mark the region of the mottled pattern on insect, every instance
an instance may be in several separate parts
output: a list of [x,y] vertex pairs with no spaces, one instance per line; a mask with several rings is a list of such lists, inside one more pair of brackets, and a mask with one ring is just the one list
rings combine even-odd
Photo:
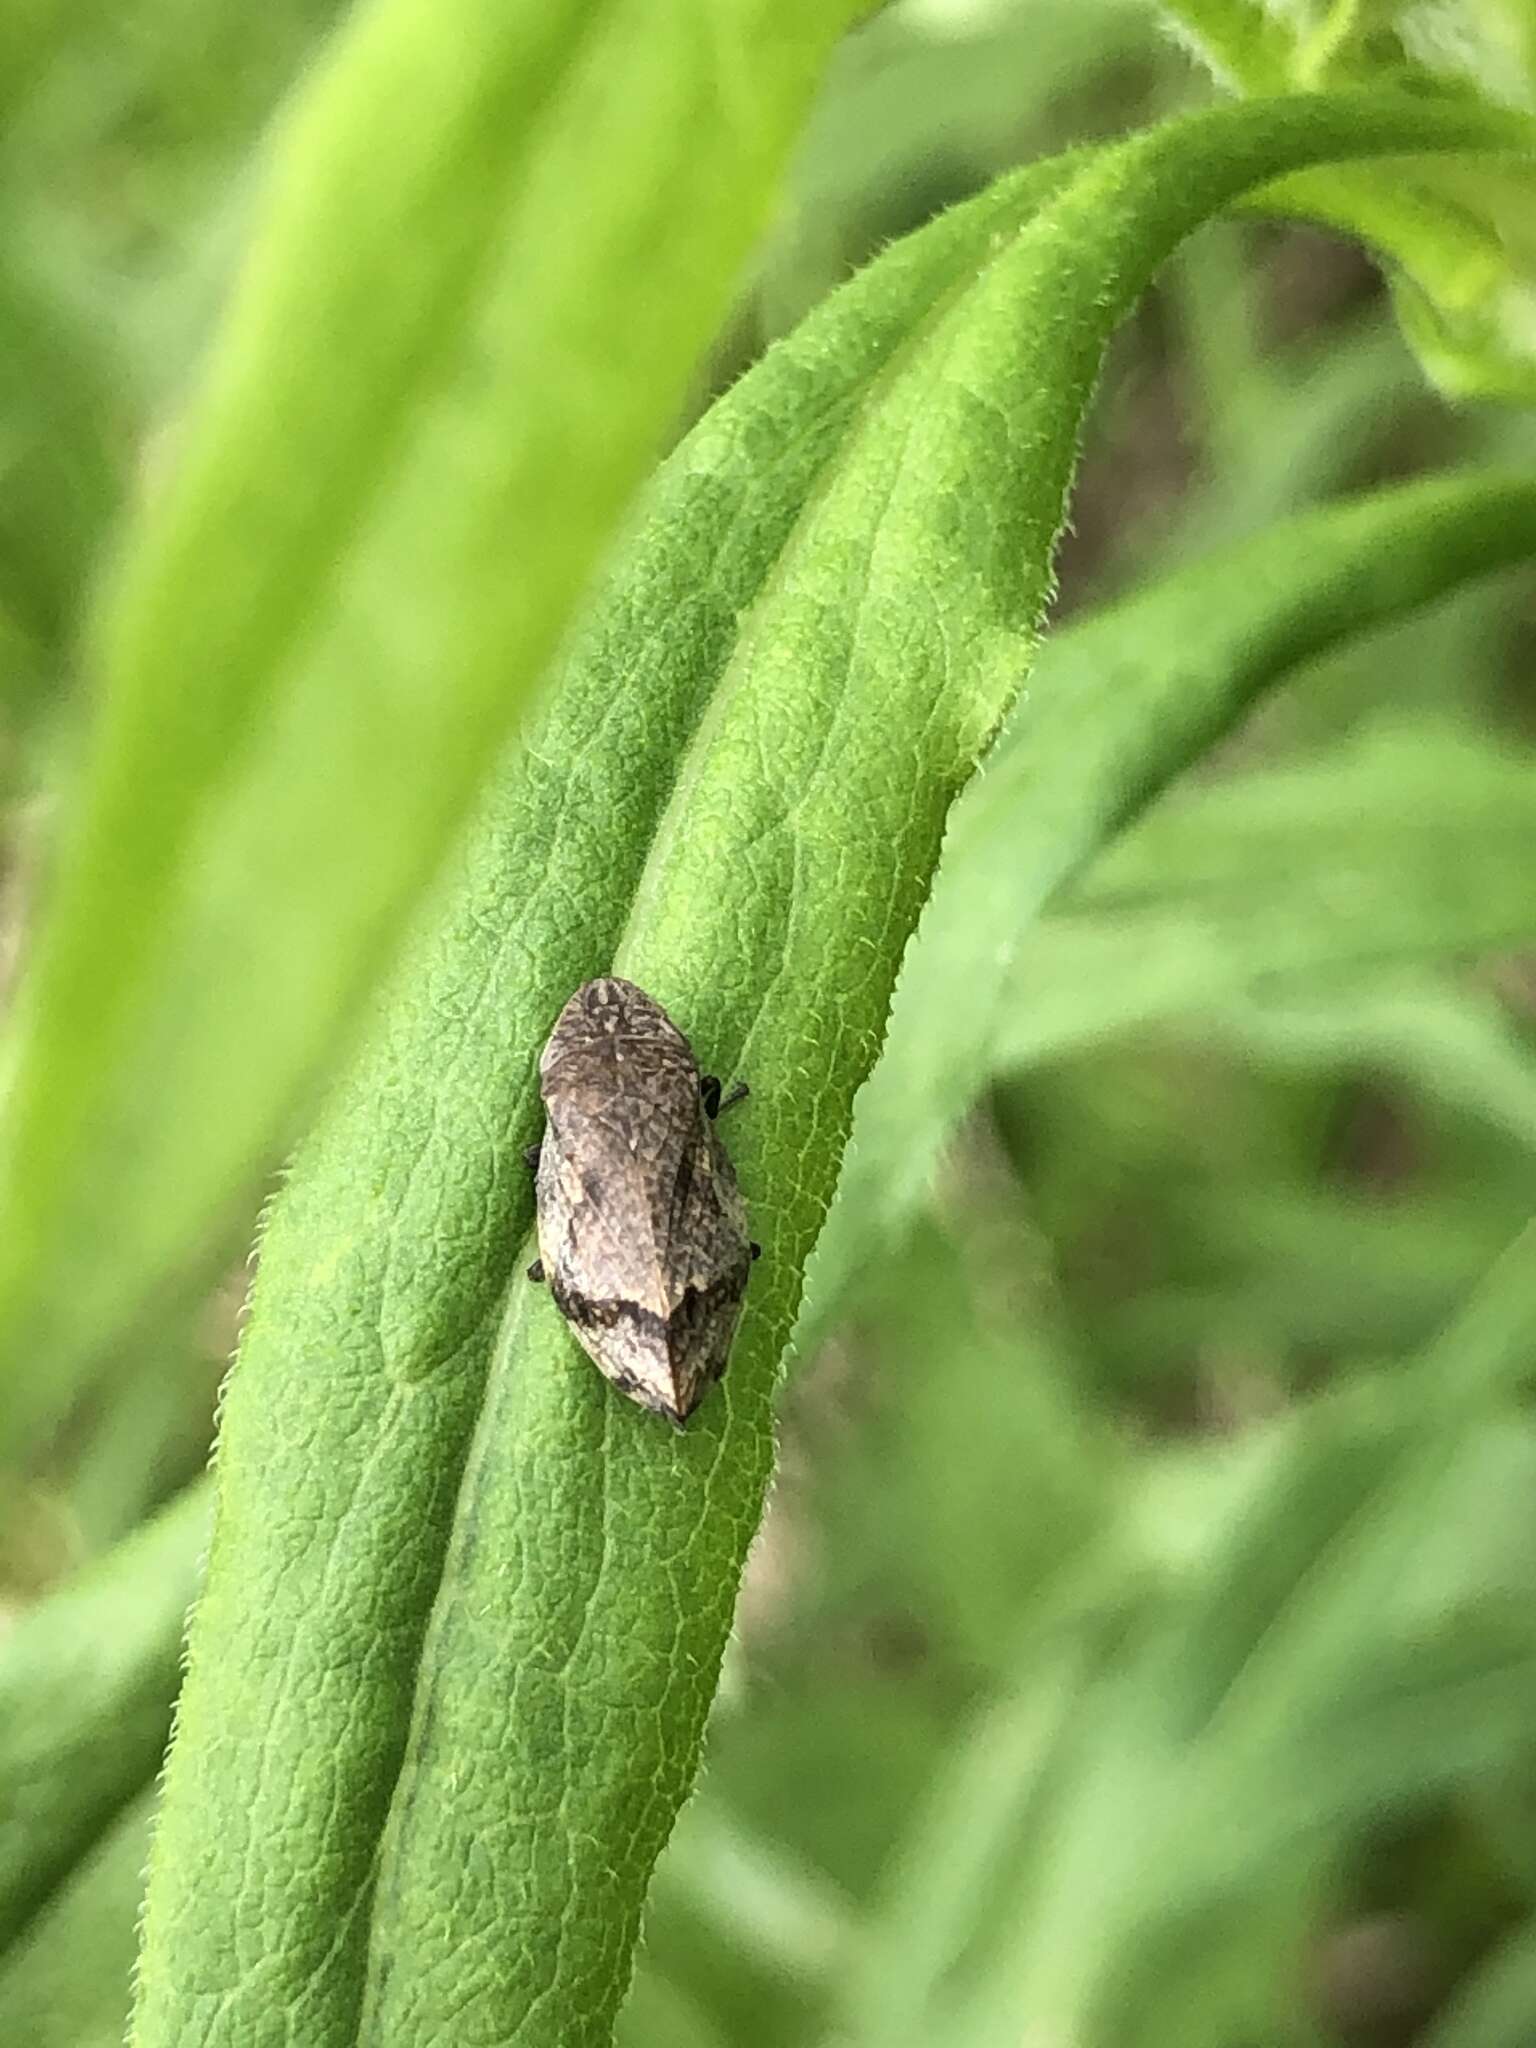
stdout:
[[748,1239],[744,1202],[713,1119],[747,1092],[741,1085],[722,1101],[719,1080],[701,1075],[689,1043],[657,1002],[627,980],[607,976],[582,984],[561,1011],[540,1059],[540,1085],[546,1113],[546,1131],[535,1156],[539,1258],[529,1277],[548,1280],[555,1303],[598,1368],[621,1392],[680,1427],[725,1368],[756,1247]]

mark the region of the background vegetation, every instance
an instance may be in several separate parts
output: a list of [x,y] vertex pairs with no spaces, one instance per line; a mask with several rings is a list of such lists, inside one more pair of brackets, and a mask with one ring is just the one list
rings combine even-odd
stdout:
[[[441,6],[37,5],[2,30],[0,557],[12,1014],[0,1180],[0,2040],[76,2048],[123,2038],[159,1769],[214,1489],[203,1473],[259,1209],[291,1148],[221,1434],[219,1521],[146,1908],[138,2042],[586,2042],[657,2043],[1521,2048],[1536,2035],[1536,1491],[1531,918],[1536,178],[1517,119],[1536,91],[1536,24],[1520,0],[1410,9],[907,0],[834,44],[832,9],[685,9]],[[533,1055],[562,994],[615,959],[672,1003],[708,1062],[754,1084],[733,1138],[767,1252],[728,1384],[676,1445],[610,1398],[520,1287]],[[1318,93],[1317,104],[1217,108],[1237,94]],[[679,446],[610,541],[656,452]],[[924,898],[874,1075],[890,983]]]

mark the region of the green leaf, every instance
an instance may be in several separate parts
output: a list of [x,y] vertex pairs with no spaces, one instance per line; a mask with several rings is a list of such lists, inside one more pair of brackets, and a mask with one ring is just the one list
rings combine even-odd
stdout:
[[1156,1282],[1109,1309],[1095,1334],[1126,1374],[1138,1373],[1149,1353],[1185,1362],[1213,1337],[1232,1336],[1278,1358],[1372,1352],[1392,1356],[1408,1351],[1454,1307],[1512,1227],[1512,1203],[1411,1202],[1385,1209],[1361,1201],[1291,1189],[1278,1195],[1248,1192],[1238,1211],[1215,1191],[1202,1200],[1173,1205],[1167,1224],[1171,1236],[1194,1245],[1205,1268],[1184,1284]]
[[403,914],[431,875],[504,736],[516,724],[596,554],[656,448],[753,235],[844,8],[688,7],[665,26],[636,3],[376,0],[353,12],[281,125],[262,223],[167,478],[129,535],[90,643],[101,709],[20,1009],[0,1144],[0,1346],[8,1368],[3,1430],[13,1444],[58,1415],[97,1350],[192,1251],[214,1216],[257,1181],[399,938]]
[[[1536,392],[1536,176],[1529,168],[1417,165],[1409,176],[1355,168],[1305,173],[1262,196],[1258,203],[1283,214],[1301,214],[1359,236],[1388,260],[1402,326],[1427,371],[1442,389],[1456,396],[1500,396],[1530,403]],[[1437,96],[1480,94],[1487,101],[1536,111],[1536,38],[1523,0],[1441,0],[1433,10],[1401,0],[1366,6],[1355,0],[1312,0],[1280,11],[1257,0],[1162,0],[1162,9],[1225,85],[1254,94],[1383,82]]]
[[[1524,481],[1494,476],[1408,486],[1300,518],[1174,576],[1051,640],[986,772],[953,816],[935,888],[897,990],[885,1052],[860,1102],[838,1198],[817,1251],[799,1346],[808,1350],[868,1266],[894,1241],[925,1194],[938,1148],[995,1072],[1104,1035],[1139,1017],[1176,1014],[1216,995],[1240,994],[1257,977],[1367,957],[1498,944],[1530,929],[1515,877],[1528,855],[1532,777],[1518,764],[1451,757],[1467,774],[1440,779],[1434,754],[1417,756],[1415,785],[1430,805],[1455,807],[1457,849],[1482,848],[1481,876],[1503,885],[1484,903],[1444,865],[1445,842],[1402,837],[1400,807],[1370,761],[1320,801],[1299,770],[1307,833],[1318,857],[1302,914],[1273,842],[1286,833],[1286,862],[1296,852],[1297,790],[1282,776],[1268,786],[1276,816],[1267,845],[1251,779],[1189,807],[1189,838],[1201,839],[1200,818],[1226,812],[1234,829],[1206,840],[1200,859],[1220,861],[1237,884],[1225,906],[1210,887],[1204,904],[1172,895],[1212,881],[1182,857],[1178,810],[1111,853],[1079,901],[1087,916],[1037,922],[1106,836],[1299,661],[1536,547],[1536,494]],[[1362,779],[1376,785],[1377,850],[1350,836]],[[1400,860],[1411,861],[1418,892],[1399,887]],[[1251,897],[1255,876],[1272,883],[1269,899]],[[1483,819],[1483,796],[1503,807]]]
[[[1160,1595],[1140,1598],[1128,1619],[1083,1624],[1077,1666],[1061,1642],[1025,1644],[1016,1689],[986,1710],[896,1864],[885,1910],[871,1917],[840,2033],[853,2042],[983,2044],[1039,2027],[1052,2039],[1125,2042],[1131,2048],[1207,2048],[1267,2031],[1279,1982],[1328,1873],[1370,1827],[1528,1753],[1536,1654],[1521,1566],[1536,1442],[1528,1428],[1495,1423],[1459,1393],[1408,1411],[1379,1387],[1354,1390],[1285,1419],[1260,1466],[1240,1447],[1246,1482],[1204,1536],[1203,1553]],[[1485,1517],[1497,1533],[1468,1545],[1465,1530]]]
[[684,1810],[659,1866],[648,1907],[643,1963],[664,1960],[668,1946],[694,1959],[704,1942],[715,1944],[729,1971],[728,1985],[818,1986],[834,1968],[853,1919],[849,1900],[821,1874],[759,1837],[737,1815],[697,1801]]
[[[1011,1661],[1022,1615],[1050,1601],[1105,1522],[1105,1503],[1123,1494],[1126,1476],[1122,1445],[1081,1402],[1085,1360],[1069,1340],[1051,1295],[1044,1246],[1030,1243],[1023,1217],[1008,1214],[1005,1193],[978,1169],[959,1189],[947,1221],[970,1252],[967,1260],[946,1229],[919,1226],[904,1247],[900,1269],[868,1316],[868,1332],[883,1380],[901,1392],[869,1430],[862,1457],[843,1456],[836,1484],[864,1508],[869,1530],[852,1548],[862,1556],[885,1540],[889,1578],[915,1606],[932,1656],[949,1650],[960,1668],[974,1673]],[[893,1483],[903,1503],[899,1526],[891,1528],[889,1506]]]
[[1523,1231],[1428,1350],[1423,1365],[1423,1378],[1438,1400],[1453,1413],[1485,1401],[1491,1393],[1506,1393],[1527,1380],[1536,1339],[1536,1224]]
[[[165,1891],[178,1971],[183,1945],[221,1944],[243,1880],[198,1816],[208,1800],[222,1808],[233,1754],[268,1790],[227,1805],[246,1857],[283,1851],[274,1827],[298,1824],[325,1845],[314,1919],[292,1869],[293,1912],[258,1936],[299,1997],[312,1985],[338,2040],[351,2039],[366,1929],[343,1920],[345,1902],[366,1895],[400,1763],[420,1650],[490,1346],[531,1203],[518,1147],[538,1133],[533,1053],[568,990],[612,952],[683,749],[747,610],[814,488],[911,325],[970,275],[1003,228],[1069,175],[1072,159],[1033,169],[890,252],[736,387],[663,470],[553,689],[548,711],[497,787],[446,899],[405,964],[379,1036],[305,1150],[267,1224],[255,1301],[225,1421],[219,1544],[235,1554],[235,1573],[215,1576],[199,1630],[226,1666],[205,1720],[211,1745],[183,1744],[167,1830]],[[350,1674],[346,1691],[312,1692],[289,1681],[291,1666]],[[260,1763],[269,1748],[301,1762],[274,1782]],[[254,1571],[281,1597],[248,1603],[241,1582]],[[195,1727],[202,1712],[199,1676],[185,1697]],[[356,1538],[335,1552],[328,1534],[350,1524]],[[156,1995],[154,1949],[145,1964],[146,1996]],[[273,1518],[273,1500],[289,1499],[295,1516]],[[197,1870],[205,1851],[219,1857],[219,1872]]]
[[137,1920],[156,1797],[154,1782],[141,1786],[17,1943],[0,1953],[0,2039],[34,2048],[120,2048],[131,2003],[131,1976],[137,1939]]
[[1203,1027],[1279,1064],[1356,1064],[1397,1076],[1418,1091],[1464,1109],[1529,1146],[1536,1147],[1536,1064],[1507,1015],[1489,995],[1423,977],[1353,977],[1340,986],[1281,995],[1273,989],[1236,991],[1203,1013]]
[[685,1994],[648,1970],[638,1977],[633,1992],[620,2014],[615,2039],[617,2048],[726,2048],[726,2041]]
[[[108,517],[117,507],[126,442],[127,406],[113,386],[113,364],[99,334],[91,334],[46,273],[38,251],[28,247],[13,215],[7,213],[0,269],[0,324],[8,340],[0,376],[0,445],[4,451],[4,496],[0,503],[0,604],[38,651],[38,661],[54,667],[65,658],[71,615]],[[10,732],[29,677],[10,663],[0,682]]]
[[1382,735],[1325,767],[1252,774],[1159,808],[1093,866],[1057,917],[1048,917],[1017,942],[987,1058],[995,1069],[1014,1070],[1160,1017],[1190,1013],[1208,998],[1277,987],[1282,993],[1348,965],[1458,957],[1527,941],[1532,919],[1522,880],[1536,854],[1536,766],[1478,743],[1414,732]]
[[100,11],[86,6],[78,8],[65,5],[63,0],[17,0],[17,4],[7,9],[0,25],[0,108],[8,113],[23,99],[76,29],[79,15],[89,16]]
[[1530,2036],[1531,2014],[1536,2008],[1536,1929],[1527,1923],[1505,1941],[1460,1987],[1423,2037],[1424,2048],[1524,2048]]
[[178,1678],[185,1617],[194,1595],[208,1522],[210,1486],[200,1483],[99,1561],[22,1614],[0,1641],[0,1950],[9,1944],[123,1807],[154,1774],[165,1750]]
[[[693,1778],[739,1577],[771,1464],[770,1400],[800,1281],[950,803],[1017,686],[1048,578],[1081,418],[1108,334],[1177,237],[1246,186],[1300,161],[1503,133],[1484,116],[1339,99],[1222,111],[1045,169],[912,245],[956,260],[964,291],[905,290],[913,249],[900,250],[743,383],[676,455],[526,749],[515,757],[466,856],[464,877],[402,976],[385,1029],[273,1207],[248,1337],[226,1403],[214,1560],[195,1631],[149,1895],[136,2042],[179,2041],[433,2042],[455,2029],[533,2045],[604,2043],[626,1983],[649,1871]],[[547,1298],[516,1279],[531,1202],[517,1148],[537,1131],[533,1070],[541,1038],[572,983],[613,963],[656,992],[716,1071],[749,1075],[755,1094],[730,1134],[764,1248],[729,1379],[684,1437],[666,1436],[582,1365]]]

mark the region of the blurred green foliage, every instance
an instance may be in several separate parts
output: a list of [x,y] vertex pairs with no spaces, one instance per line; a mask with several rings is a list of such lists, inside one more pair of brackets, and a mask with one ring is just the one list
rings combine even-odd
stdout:
[[[1177,693],[1209,605],[1219,709],[1167,764],[1205,757],[1079,874],[1071,789],[1030,790],[1031,702],[955,819],[928,926],[911,949],[887,1062],[870,1085],[782,1405],[777,1489],[750,1563],[700,1781],[657,1871],[622,2048],[1033,2042],[1048,2048],[1525,2048],[1536,2036],[1536,1445],[1526,1400],[1536,1348],[1536,1249],[1527,1237],[1536,1113],[1532,600],[1528,416],[1432,396],[1397,319],[1446,390],[1530,397],[1530,178],[1462,166],[1408,192],[1387,172],[1311,173],[1276,202],[1363,232],[1398,257],[1394,304],[1352,243],[1312,229],[1218,223],[1177,257],[1117,341],[1085,443],[1040,693],[1074,660]],[[77,634],[110,534],[142,487],[241,251],[264,126],[331,9],[29,5],[6,28],[0,291],[0,608],[14,923],[78,743]],[[204,1542],[197,1494],[91,1565],[197,1462],[232,1318],[214,1300],[198,1327],[144,1323],[1,1496],[0,1874],[15,1909],[0,1956],[0,2041],[75,2048],[119,2038],[182,1596]],[[1209,89],[1152,12],[1113,0],[916,1],[884,12],[841,50],[713,371],[720,384],[883,243],[1020,162],[1203,102]],[[1245,89],[1403,73],[1529,105],[1531,26],[1520,6],[1259,8],[1178,6],[1181,31]],[[1316,566],[1317,525],[1274,523],[1354,490],[1493,460],[1511,480],[1467,518],[1465,560],[1420,578],[1392,547]],[[1309,600],[1319,612],[1259,650],[1253,619]],[[1198,580],[1211,549],[1254,537],[1220,589]],[[1448,518],[1366,512],[1444,544]],[[52,1852],[23,1836],[46,1809]]]
[[[258,177],[247,251],[203,360],[161,435],[78,648],[98,688],[98,710],[57,836],[48,903],[13,1010],[6,1112],[0,1133],[0,1340],[11,1356],[0,1438],[15,1453],[58,1417],[113,1334],[164,1304],[210,1229],[257,1186],[380,978],[498,753],[517,726],[614,523],[648,466],[765,214],[780,167],[841,22],[836,8],[731,0],[709,37],[684,13],[659,42],[640,8],[389,1],[351,12],[274,122]],[[378,598],[409,589],[410,606],[384,621]]]

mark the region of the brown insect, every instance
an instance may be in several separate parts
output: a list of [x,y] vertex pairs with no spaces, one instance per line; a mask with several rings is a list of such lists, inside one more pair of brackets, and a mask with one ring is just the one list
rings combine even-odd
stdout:
[[659,1003],[628,980],[607,976],[583,983],[562,1009],[539,1061],[547,1129],[529,1159],[535,1164],[539,1257],[529,1277],[548,1281],[556,1305],[597,1367],[621,1392],[680,1428],[725,1369],[757,1245],[750,1242],[736,1175],[714,1124],[719,1113],[748,1094],[742,1083],[723,1098],[718,1078],[701,1075],[690,1045]]

